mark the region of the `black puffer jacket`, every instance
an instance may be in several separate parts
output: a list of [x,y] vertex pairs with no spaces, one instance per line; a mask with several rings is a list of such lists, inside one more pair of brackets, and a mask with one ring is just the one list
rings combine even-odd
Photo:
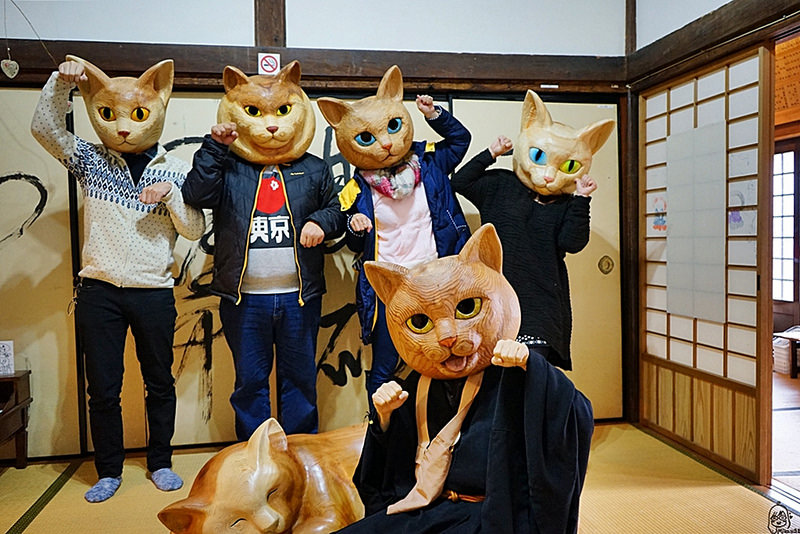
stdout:
[[[230,152],[228,146],[213,140],[207,134],[203,143],[194,156],[193,165],[182,188],[184,200],[188,205],[213,210],[214,245],[213,279],[210,288],[213,293],[238,303],[241,297],[240,289],[260,175],[265,166],[247,161]],[[299,242],[302,226],[312,220],[324,230],[326,240],[342,235],[347,217],[341,212],[335,185],[327,164],[316,156],[307,153],[291,163],[279,165],[279,174],[288,199],[288,208],[295,237],[294,251],[300,278],[300,303],[325,293],[324,270],[324,248],[322,244],[309,248],[301,246]]]

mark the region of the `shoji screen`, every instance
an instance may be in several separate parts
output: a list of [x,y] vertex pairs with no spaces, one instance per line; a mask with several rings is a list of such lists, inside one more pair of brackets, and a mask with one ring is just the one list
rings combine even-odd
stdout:
[[642,94],[640,124],[642,277],[641,297],[643,333],[641,345],[642,423],[754,481],[767,469],[769,448],[759,441],[768,419],[760,415],[759,393],[769,384],[762,359],[769,356],[769,307],[758,287],[770,288],[767,256],[769,234],[762,223],[770,208],[760,200],[770,186],[762,162],[769,159],[770,96],[768,71],[769,57],[765,52],[753,52]]

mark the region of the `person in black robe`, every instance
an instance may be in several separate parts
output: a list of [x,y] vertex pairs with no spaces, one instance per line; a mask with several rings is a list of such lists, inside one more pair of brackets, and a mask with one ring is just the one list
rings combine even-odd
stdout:
[[[482,502],[452,501],[442,497],[422,509],[391,515],[386,515],[386,507],[407,495],[415,483],[414,464],[417,436],[413,401],[407,402],[393,413],[388,430],[382,433],[373,412],[354,480],[365,507],[366,518],[338,532],[350,534],[365,533],[418,534],[426,533],[561,534],[577,532],[579,501],[587,467],[593,424],[592,405],[563,373],[549,364],[537,353],[531,351],[526,369],[487,367],[480,390],[462,426],[460,438],[455,446],[445,489],[469,496],[486,496]],[[447,392],[464,384],[462,379],[432,381],[428,409],[431,434],[436,433],[455,412],[458,395]],[[412,400],[415,395],[419,374],[413,371],[402,385]]]

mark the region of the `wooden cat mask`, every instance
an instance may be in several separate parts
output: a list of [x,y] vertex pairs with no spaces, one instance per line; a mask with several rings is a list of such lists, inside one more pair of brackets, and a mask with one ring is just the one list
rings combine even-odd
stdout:
[[164,124],[167,105],[171,95],[174,75],[174,68],[172,59],[164,60],[152,66],[137,78],[123,76],[111,78],[93,64],[76,56],[68,55],[65,59],[81,63],[84,67],[84,72],[88,79],[78,83],[91,124],[103,144],[110,149],[125,153],[140,153],[155,145],[161,136]]
[[476,231],[458,255],[440,258],[410,269],[386,262],[365,262],[364,266],[367,277],[386,307],[386,318],[390,335],[401,357],[409,366],[423,375],[438,379],[460,378],[481,371],[490,365],[494,347],[500,339],[515,339],[520,325],[521,313],[517,295],[502,274],[502,250],[499,238],[493,225],[485,224]]
[[188,497],[167,506],[158,513],[159,520],[175,534],[240,534],[244,533],[275,534],[295,532],[332,532],[363,517],[363,507],[351,479],[362,447],[365,430],[362,424],[317,434],[295,434],[287,437],[276,419],[270,419],[261,424],[248,441],[226,447],[207,462],[196,476]]
[[281,69],[276,76],[260,75],[248,76],[236,67],[226,66],[223,72],[223,82],[225,93],[218,108],[217,119],[219,123],[232,122],[237,125],[238,138],[231,144],[232,151],[247,161],[260,164],[274,164],[287,163],[297,159],[305,153],[313,140],[316,122],[309,98],[300,86],[301,67],[299,61],[292,61]]
[[384,73],[376,94],[351,103],[328,97],[319,98],[317,103],[322,114],[334,130],[338,148],[345,159],[359,169],[374,170],[392,167],[405,157],[411,149],[414,131],[410,115],[403,102],[403,85],[402,74],[398,66],[394,65]]
[[514,146],[513,167],[517,176],[524,185],[542,195],[556,195],[564,193],[573,193],[576,189],[575,180],[587,174],[590,168],[593,156],[604,144],[614,128],[614,121],[609,119],[596,122],[580,130],[576,130],[567,125],[553,121],[548,110],[538,95],[533,90],[528,90],[523,105],[520,134]]

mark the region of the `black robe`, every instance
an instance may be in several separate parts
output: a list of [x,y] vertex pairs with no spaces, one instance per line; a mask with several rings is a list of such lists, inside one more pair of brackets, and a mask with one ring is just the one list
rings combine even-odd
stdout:
[[462,166],[453,176],[451,184],[454,191],[464,196],[476,206],[480,214],[482,224],[491,223],[495,226],[503,248],[503,273],[519,297],[522,314],[520,334],[543,338],[556,353],[547,355],[550,362],[564,369],[572,369],[570,349],[572,322],[569,282],[565,257],[567,253],[574,254],[584,249],[590,240],[590,198],[568,194],[540,197],[520,181],[514,172],[506,169],[485,169],[495,161],[488,150],[484,150]]
[[[387,506],[403,498],[413,488],[417,438],[415,404],[418,374],[413,372],[403,385],[410,398],[392,414],[387,432],[381,432],[373,412],[354,480],[365,507],[366,518],[340,531],[344,533],[417,534],[425,533],[560,534],[577,532],[579,499],[585,476],[593,427],[592,405],[563,373],[551,365],[539,354],[531,349],[527,369],[491,367],[486,369],[480,390],[463,423],[460,438],[454,447],[451,467],[444,488],[468,495],[486,495],[483,503],[455,502],[439,499],[422,509],[390,515],[385,514]],[[431,384],[431,398],[436,385],[434,380]],[[429,412],[437,407],[430,403]]]

